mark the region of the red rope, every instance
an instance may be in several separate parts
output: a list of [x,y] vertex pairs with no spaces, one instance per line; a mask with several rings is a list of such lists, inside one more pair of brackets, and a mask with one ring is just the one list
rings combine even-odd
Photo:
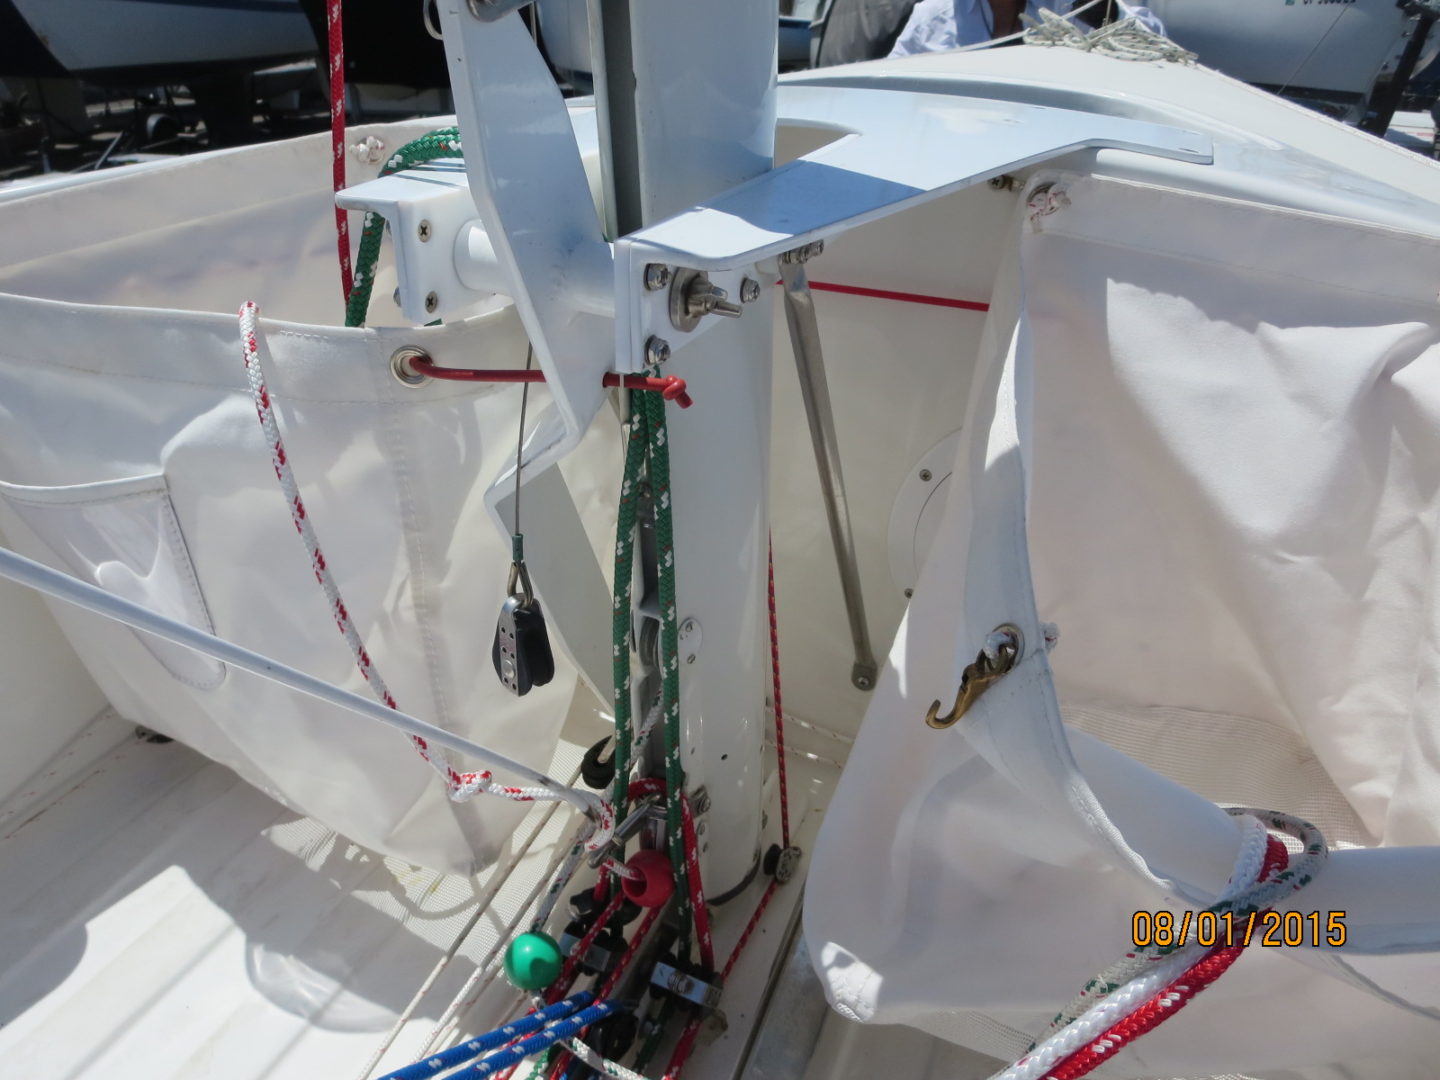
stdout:
[[[779,792],[780,796],[783,846],[790,847],[790,826],[784,752],[783,717],[778,646],[778,627],[773,562],[773,543],[767,556],[768,600]],[[719,977],[722,986],[729,978],[743,951],[751,939],[780,884],[773,879],[757,904],[756,908],[733,948]],[[677,1080],[693,1049],[702,1021],[701,1016],[691,1018],[678,1040],[664,1074],[665,1080]],[[698,875],[692,871],[692,877],[698,881]],[[687,835],[687,855],[690,848]]]
[[698,857],[698,839],[688,798],[681,794],[682,834],[690,903],[693,911],[694,925],[702,967],[714,969],[714,951],[708,909],[705,901]]
[[547,1004],[553,1004],[567,995],[576,977],[579,965],[600,933],[617,912],[624,901],[624,893],[618,890],[592,925],[581,938],[564,962],[560,976],[546,994]]
[[[1055,1064],[1044,1080],[1075,1080],[1088,1074],[1105,1061],[1112,1060],[1118,1050],[1146,1034],[1172,1017],[1234,964],[1244,950],[1245,945],[1225,945],[1216,947],[1172,983],[1165,987],[1133,1013],[1119,1021],[1090,1043]],[[1260,880],[1269,879],[1288,864],[1288,854],[1282,842],[1272,836],[1268,841]]]
[[[596,994],[596,998],[601,1001],[609,999],[612,993],[640,950],[662,912],[663,906],[648,909],[633,937],[615,968],[602,984]],[[564,1051],[557,1056],[555,1064],[549,1075],[557,1078],[562,1075],[572,1056],[569,1051]],[[576,1038],[584,1038],[588,1029],[578,1032]]]
[[784,729],[778,637],[777,614],[773,556],[773,542],[770,542],[767,556],[768,566],[768,602],[773,690],[773,697],[779,795],[781,808],[782,846],[790,847],[790,825],[785,756]]
[[983,312],[990,310],[990,303],[913,293],[816,281],[811,280],[808,285],[813,290],[917,304]]
[[[470,369],[441,367],[426,357],[409,358],[406,362],[415,373],[436,379],[452,381],[510,383],[538,383],[547,381],[544,372],[536,369]],[[623,386],[627,388],[658,392],[668,401],[674,401],[682,408],[688,408],[694,403],[688,394],[685,380],[677,376],[652,377],[608,372],[602,376],[602,385],[609,387]]]
[[[344,189],[346,182],[345,149],[345,87],[342,18],[342,0],[327,0],[328,45],[330,69],[330,108],[331,116],[333,189],[337,194]],[[337,245],[343,294],[347,304],[353,288],[353,284],[347,211],[337,205],[334,210],[337,235]]]

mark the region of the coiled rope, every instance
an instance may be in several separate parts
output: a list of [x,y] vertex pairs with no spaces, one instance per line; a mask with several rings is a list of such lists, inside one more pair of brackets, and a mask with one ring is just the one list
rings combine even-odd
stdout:
[[1148,30],[1138,19],[1126,18],[1087,32],[1068,18],[1042,8],[1037,22],[1022,32],[1025,44],[1052,47],[1067,47],[1129,61],[1164,61],[1186,64],[1196,61],[1196,55],[1167,38]]

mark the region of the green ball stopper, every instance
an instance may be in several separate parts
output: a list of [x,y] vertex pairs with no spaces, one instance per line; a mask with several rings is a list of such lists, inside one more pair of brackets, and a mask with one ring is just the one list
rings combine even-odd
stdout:
[[544,989],[556,980],[562,971],[563,957],[560,948],[553,938],[542,932],[528,932],[518,935],[508,946],[504,959],[504,969],[507,977],[512,984],[521,990],[532,991]]

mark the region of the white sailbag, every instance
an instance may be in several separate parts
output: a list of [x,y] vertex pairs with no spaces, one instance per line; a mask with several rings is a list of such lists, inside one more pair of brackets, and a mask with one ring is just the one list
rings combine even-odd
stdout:
[[[1117,181],[1056,175],[1034,181],[1015,258],[998,285],[944,518],[813,856],[806,903],[808,945],[834,1005],[858,1020],[907,1024],[1003,1058],[1018,1056],[1089,979],[1131,948],[1134,913],[1202,909],[1226,887],[1240,835],[1221,805],[1266,807],[1313,821],[1332,849],[1316,880],[1278,909],[1319,914],[1321,944],[1254,946],[1180,1014],[1106,1061],[1103,1076],[1267,1075],[1384,1078],[1431,1076],[1440,1038],[1440,556],[1436,517],[1440,482],[1440,244],[1368,225]],[[947,731],[926,726],[932,700],[947,711],[966,667],[1003,624],[1020,628],[1022,658]],[[1323,944],[1330,914],[1344,926],[1344,948]],[[1047,653],[1046,623],[1058,624],[1059,643]]]
[[[447,382],[408,387],[392,376],[390,358],[400,346],[420,347],[442,366],[523,367],[527,341],[509,309],[444,327],[341,329],[326,137],[318,136],[144,169],[56,193],[23,194],[0,203],[0,528],[20,552],[163,613],[355,691],[369,694],[298,537],[251,399],[234,311],[248,298],[261,304],[261,363],[304,501],[349,612],[401,709],[543,771],[548,765],[577,686],[575,666],[558,654],[555,680],[520,700],[500,687],[489,653],[507,582],[511,546],[487,508],[486,489],[513,467],[520,388]],[[102,690],[121,715],[183,741],[233,769],[269,794],[373,850],[439,869],[468,872],[493,860],[527,807],[492,797],[452,803],[441,780],[394,730],[58,602],[53,612]],[[535,537],[531,567],[539,594],[578,594],[570,573],[598,594],[597,622],[609,625],[603,582],[564,483],[555,470],[526,481],[531,521],[545,521],[563,556]],[[364,129],[394,148],[420,132],[415,125]],[[604,528],[606,498],[588,508]],[[532,418],[547,402],[542,387],[534,392]],[[375,307],[390,304],[383,278]],[[480,767],[455,755],[457,770]]]

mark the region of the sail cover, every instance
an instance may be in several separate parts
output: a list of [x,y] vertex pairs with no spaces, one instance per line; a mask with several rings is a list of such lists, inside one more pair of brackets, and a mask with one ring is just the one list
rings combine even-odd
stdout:
[[[390,357],[401,346],[417,346],[448,366],[524,367],[527,340],[509,309],[443,327],[343,329],[325,135],[135,169],[86,184],[0,200],[0,532],[19,551],[130,599],[362,694],[368,694],[292,523],[249,392],[235,313],[245,299],[261,305],[261,362],[304,503],[353,620],[401,709],[544,770],[577,690],[577,671],[561,654],[554,682],[518,700],[502,688],[491,667],[490,646],[505,593],[511,546],[486,509],[486,489],[511,466],[516,452],[520,388],[454,383],[407,387],[391,375]],[[402,734],[101,618],[56,603],[52,609],[82,660],[121,715],[183,741],[233,769],[269,794],[373,850],[441,870],[468,872],[493,861],[527,807],[488,796],[456,804]],[[565,486],[554,472],[526,480],[530,517],[580,524]],[[600,591],[599,625],[610,625],[602,579],[589,544],[566,559],[589,568]],[[424,130],[412,124],[360,129],[394,148]],[[376,314],[389,311],[393,272],[376,290]],[[589,506],[603,533],[607,497]],[[548,402],[541,387],[532,393],[532,419]],[[542,602],[557,575],[536,574]]]
[[[858,1020],[906,1024],[1005,1058],[1019,1055],[1082,986],[1131,947],[1134,913],[1204,907],[1225,888],[1239,838],[1225,805],[1265,807],[1306,818],[1323,830],[1332,852],[1317,880],[1282,907],[1343,919],[1346,946],[1254,947],[1183,1012],[1107,1062],[1105,1076],[1310,1075],[1393,1078],[1423,1075],[1440,1041],[1440,556],[1435,515],[1440,484],[1440,243],[1362,224],[1132,183],[1055,174],[1034,179],[987,330],[947,509],[813,856],[805,914],[809,948],[835,1007]],[[1002,623],[1021,628],[1023,659],[947,731],[926,726],[931,701],[949,709],[963,670]],[[1058,642],[1048,654],[1042,621],[1058,625]]]

